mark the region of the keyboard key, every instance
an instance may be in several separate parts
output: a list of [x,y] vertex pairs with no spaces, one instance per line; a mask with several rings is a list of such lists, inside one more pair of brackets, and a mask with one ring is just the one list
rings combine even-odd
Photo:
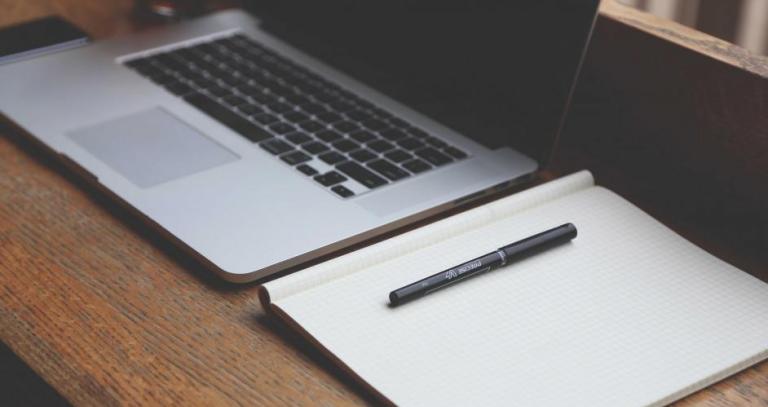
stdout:
[[125,62],[124,65],[125,65],[130,68],[135,69],[148,66],[151,65],[151,62],[145,58],[136,58]]
[[249,103],[237,106],[237,110],[247,115],[253,115],[261,113],[265,112],[264,111],[260,106],[253,104]]
[[391,151],[385,154],[385,157],[390,160],[395,162],[398,163],[409,160],[409,159],[413,158],[410,154],[402,150],[397,150]]
[[415,152],[416,155],[432,164],[432,165],[439,166],[444,165],[452,161],[452,159],[446,155],[430,147],[426,147]]
[[386,122],[376,119],[370,119],[372,120],[367,120],[362,122],[362,125],[368,129],[375,131],[382,130],[388,128],[389,126]]
[[254,120],[264,125],[269,125],[280,121],[279,120],[276,116],[268,113],[260,113],[252,116],[250,117]]
[[337,142],[333,143],[333,147],[338,150],[342,152],[350,152],[354,150],[357,150],[360,146],[356,143],[355,142],[348,139],[344,139]]
[[286,135],[285,139],[298,146],[299,145],[312,141],[312,137],[306,133],[299,131],[294,132]]
[[255,93],[251,94],[248,94],[249,98],[253,100],[253,101],[263,105],[269,105],[269,104],[277,102],[277,98],[271,95],[260,93]]
[[271,131],[281,135],[284,134],[290,133],[296,130],[292,125],[286,123],[281,122],[268,126]]
[[410,124],[404,120],[396,117],[393,117],[388,120],[390,124],[394,126],[402,129],[410,127]]
[[462,159],[467,157],[467,154],[461,150],[457,148],[452,146],[448,146],[443,149],[443,151],[452,157],[456,159]]
[[371,111],[379,117],[385,119],[389,119],[393,117],[391,113],[387,111],[377,107],[373,107],[372,109],[371,107]]
[[343,120],[343,117],[335,113],[331,112],[327,112],[316,116],[317,120],[318,120],[326,124],[330,124]]
[[347,178],[335,171],[331,171],[325,174],[316,176],[313,179],[322,185],[327,187],[328,186],[334,185],[347,180]]
[[301,164],[295,168],[306,175],[311,176],[318,174],[318,171],[309,165],[307,164]]
[[374,119],[374,116],[370,113],[366,111],[362,110],[354,110],[345,113],[346,116],[356,121],[362,121]]
[[237,91],[245,95],[250,96],[256,96],[260,97],[264,96],[264,87],[261,86],[254,83],[249,83],[248,85],[244,85],[237,87]]
[[304,153],[300,151],[293,151],[295,152],[290,152],[281,156],[280,158],[287,163],[291,165],[301,164],[302,163],[311,160],[311,157]]
[[430,136],[425,139],[425,141],[429,144],[438,148],[442,148],[447,146],[448,144],[441,140],[435,137]]
[[227,105],[231,107],[235,107],[246,104],[247,102],[245,99],[237,95],[230,95],[223,98],[222,97],[222,102]]
[[342,133],[349,133],[351,132],[359,129],[358,125],[352,122],[348,121],[343,121],[333,124],[333,128]]
[[380,174],[393,181],[396,181],[408,177],[410,174],[393,164],[386,160],[382,159],[378,159],[370,162],[366,164],[368,167],[373,169]]
[[312,120],[304,122],[303,122],[298,125],[304,130],[313,133],[326,129],[325,125],[319,122]]
[[310,95],[318,94],[323,93],[323,89],[316,84],[314,84],[309,81],[304,82],[298,83],[297,82],[296,87],[300,89],[302,93]]
[[182,72],[188,70],[188,63],[181,59],[173,56],[169,54],[164,54],[166,55],[161,55],[162,59],[162,65],[169,70],[173,71]]
[[275,98],[280,97],[272,90],[281,86],[279,82],[268,73],[267,73],[261,77],[257,79],[258,82],[267,88],[268,92],[276,96]]
[[423,161],[418,159],[416,159],[403,163],[402,166],[413,173],[416,174],[426,171],[432,168],[430,165]]
[[174,95],[183,96],[193,92],[192,88],[186,84],[179,82],[177,82],[172,84],[166,85],[166,89],[170,92],[176,94]]
[[379,176],[355,162],[350,161],[337,165],[336,168],[340,171],[361,184],[372,189],[382,186],[388,183],[387,180]]
[[306,151],[314,155],[324,152],[329,150],[329,147],[322,143],[315,141],[314,141],[302,145],[301,147]]
[[208,78],[204,75],[194,71],[191,71],[185,74],[185,80],[195,86],[197,86],[196,83],[208,80]]
[[247,138],[253,142],[260,142],[268,139],[273,136],[244,118],[228,109],[207,96],[199,93],[195,93],[184,97],[184,100],[210,116],[216,120]]
[[293,106],[280,102],[276,102],[268,105],[266,106],[272,111],[276,113],[281,114],[286,113],[290,111],[293,111]]
[[403,139],[408,137],[407,134],[402,131],[398,129],[390,128],[379,133],[382,137],[386,139],[391,141],[395,141]]
[[292,89],[288,87],[282,85],[274,84],[270,84],[269,88],[272,93],[276,95],[282,96],[289,95],[294,93]]
[[365,130],[360,130],[350,133],[349,137],[361,143],[367,143],[376,139],[376,136],[370,132]]
[[291,103],[294,105],[301,105],[311,103],[310,99],[302,95],[294,94],[290,95],[287,95],[283,97],[286,101]]
[[322,102],[327,103],[331,103],[335,102],[339,100],[339,96],[335,93],[323,92],[324,93],[316,94],[315,93],[314,98]]
[[411,127],[407,129],[406,128],[406,132],[415,137],[420,138],[425,138],[429,137],[429,134],[423,130],[416,127]]
[[204,78],[202,79],[198,79],[193,81],[193,83],[195,87],[203,90],[216,87],[220,86],[214,81],[209,79]]
[[171,75],[166,73],[162,73],[154,76],[150,76],[149,79],[158,84],[162,86],[169,85],[177,82],[177,78],[173,75]]
[[343,198],[351,197],[355,193],[342,185],[337,185],[333,187],[332,186],[331,190]]
[[192,64],[188,64],[182,69],[174,71],[177,76],[185,79],[183,80],[190,81],[196,79],[200,79],[203,75],[203,74],[195,70]]
[[319,155],[318,158],[329,165],[333,165],[346,160],[345,156],[335,151],[332,151]]
[[371,160],[378,157],[378,155],[373,153],[369,150],[365,149],[361,149],[354,152],[350,153],[350,157],[359,162],[363,163]]
[[385,152],[394,148],[394,146],[388,142],[383,140],[377,140],[367,144],[367,147],[379,153],[381,153]]
[[397,145],[407,150],[413,151],[414,150],[419,149],[425,146],[425,145],[421,140],[414,138],[409,137],[409,138],[404,139],[397,141]]
[[293,150],[291,145],[281,140],[277,139],[271,139],[260,143],[260,147],[269,152],[275,155],[279,155],[287,152]]
[[340,101],[333,102],[328,105],[334,110],[339,113],[343,113],[348,111],[353,110],[356,108],[356,104],[343,100],[338,100]]
[[326,131],[321,131],[317,133],[316,132],[316,137],[323,141],[328,142],[332,142],[341,139],[343,136],[337,132],[332,130],[324,130]]
[[183,61],[191,61],[197,58],[198,52],[190,47],[183,47],[171,52],[173,55]]
[[232,91],[230,89],[222,87],[217,85],[218,86],[214,86],[207,88],[206,89],[206,93],[207,92],[213,96],[219,98],[221,98],[232,94]]
[[302,110],[308,113],[313,114],[321,114],[327,112],[327,109],[322,105],[314,103],[310,103],[308,104],[304,104],[299,106]]
[[357,96],[353,95],[356,104],[361,107],[368,109],[372,109],[375,107],[372,103],[365,100]]
[[148,77],[150,80],[161,86],[167,86],[172,85],[176,83],[178,83],[178,79],[174,76],[169,74],[160,74],[162,75]]
[[295,124],[305,121],[309,119],[309,116],[308,116],[303,113],[295,111],[284,114],[282,117],[286,120]]
[[223,82],[229,86],[236,88],[247,84],[246,79],[241,77],[235,76],[235,71],[231,71],[228,75],[233,75],[231,76],[226,76],[218,78]]
[[147,66],[143,66],[135,68],[137,72],[138,72],[142,75],[149,78],[158,76],[163,74],[163,71],[156,67],[151,65],[145,65]]

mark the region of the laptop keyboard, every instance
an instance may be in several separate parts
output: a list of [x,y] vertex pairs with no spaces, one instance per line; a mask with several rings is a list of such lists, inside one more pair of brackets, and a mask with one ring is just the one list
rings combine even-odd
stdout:
[[308,70],[247,37],[239,34],[128,60],[125,65],[174,94],[294,168],[340,197],[347,198],[396,182],[467,157],[466,153],[340,86]]

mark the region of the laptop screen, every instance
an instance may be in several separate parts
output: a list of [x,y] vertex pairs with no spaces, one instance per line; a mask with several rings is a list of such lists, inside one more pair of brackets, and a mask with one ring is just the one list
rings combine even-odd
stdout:
[[507,145],[545,164],[553,151],[581,60],[591,32],[599,0],[508,0],[504,1],[434,0],[261,0],[250,2],[252,9],[264,22],[264,29],[412,108],[490,148]]

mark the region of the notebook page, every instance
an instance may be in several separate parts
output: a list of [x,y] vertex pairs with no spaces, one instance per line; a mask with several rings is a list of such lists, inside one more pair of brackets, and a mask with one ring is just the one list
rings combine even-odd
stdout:
[[439,221],[309,268],[273,281],[264,285],[272,302],[304,290],[363,269],[377,263],[412,252],[468,230],[484,225],[496,219],[542,203],[594,185],[593,177],[589,171],[582,171],[555,180]]
[[[384,262],[283,299],[274,303],[331,353],[385,397],[398,405],[633,406],[653,405],[670,402],[768,356],[768,285],[695,247],[614,193],[597,186],[548,202]],[[394,309],[386,306],[389,291],[510,242],[568,221],[578,226],[579,236],[572,242],[503,269],[468,280]]]

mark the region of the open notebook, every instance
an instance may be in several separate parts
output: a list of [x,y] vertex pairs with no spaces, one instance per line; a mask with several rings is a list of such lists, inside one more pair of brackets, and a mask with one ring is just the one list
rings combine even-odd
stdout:
[[[259,292],[265,305],[331,355],[339,364],[391,402],[401,405],[612,406],[641,406],[666,404],[768,357],[768,285],[699,249],[608,189],[593,185],[591,173],[583,171],[496,201],[265,284]],[[577,225],[579,236],[570,243],[447,288],[397,308],[388,307],[388,292],[514,241],[567,222]]]

